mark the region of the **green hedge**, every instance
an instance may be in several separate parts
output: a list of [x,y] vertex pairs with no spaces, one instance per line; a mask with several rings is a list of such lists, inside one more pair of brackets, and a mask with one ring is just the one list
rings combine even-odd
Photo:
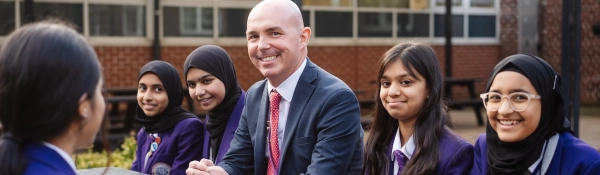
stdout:
[[117,167],[126,169],[130,169],[133,161],[135,157],[135,153],[137,146],[134,136],[128,136],[130,137],[125,137],[124,142],[120,148],[111,153],[111,157],[110,164],[107,164],[108,156],[107,158],[107,153],[104,149],[102,152],[93,152],[93,147],[88,148],[87,152],[73,155],[77,169],[84,169],[104,167]]

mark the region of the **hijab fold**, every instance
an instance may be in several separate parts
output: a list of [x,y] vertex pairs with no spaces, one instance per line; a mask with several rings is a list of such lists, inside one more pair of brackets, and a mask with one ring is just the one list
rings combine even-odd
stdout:
[[183,92],[181,80],[178,72],[174,66],[166,62],[157,60],[155,61],[151,61],[141,68],[138,78],[138,83],[143,75],[150,73],[157,75],[161,81],[168,96],[168,104],[165,110],[156,116],[150,117],[146,115],[139,105],[136,107],[136,119],[142,123],[145,131],[149,133],[156,133],[168,131],[175,127],[176,124],[183,119],[196,117],[195,115],[187,111],[181,107],[183,96]]
[[560,77],[552,68],[549,64],[540,58],[534,56],[522,54],[516,54],[506,58],[496,65],[492,72],[485,91],[489,92],[491,84],[498,73],[506,71],[512,71],[523,75],[529,80],[541,97],[541,114],[539,123],[535,131],[523,140],[516,142],[504,142],[500,140],[497,133],[490,125],[489,120],[486,128],[488,149],[487,150],[487,160],[489,167],[487,174],[510,174],[515,175],[525,173],[528,169],[541,155],[545,141],[554,135],[559,132],[568,131],[570,126],[563,125],[568,122],[565,117],[563,100]]
[[220,80],[224,84],[226,92],[222,102],[213,109],[208,112],[208,118],[206,124],[206,128],[210,135],[211,141],[211,147],[213,151],[213,155],[217,155],[221,140],[232,112],[235,108],[239,98],[242,93],[242,90],[237,81],[235,69],[230,57],[224,49],[218,46],[212,45],[204,45],[194,50],[187,58],[184,64],[184,73],[186,81],[187,79],[187,72],[192,68],[197,68],[213,75]]

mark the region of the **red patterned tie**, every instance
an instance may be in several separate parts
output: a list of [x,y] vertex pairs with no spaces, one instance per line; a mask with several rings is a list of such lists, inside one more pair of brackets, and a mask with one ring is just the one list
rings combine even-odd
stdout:
[[276,175],[276,169],[279,165],[279,158],[280,156],[278,142],[278,136],[277,132],[278,128],[279,110],[280,101],[282,96],[274,89],[270,94],[270,102],[271,116],[270,121],[269,138],[270,158],[268,162],[268,170],[267,175]]

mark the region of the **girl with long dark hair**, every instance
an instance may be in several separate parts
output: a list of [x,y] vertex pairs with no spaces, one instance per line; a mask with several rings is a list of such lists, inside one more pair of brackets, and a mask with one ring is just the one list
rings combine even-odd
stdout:
[[473,146],[447,128],[449,117],[442,98],[443,82],[440,65],[433,49],[427,45],[411,43],[403,43],[395,46],[386,52],[380,61],[378,80],[379,85],[375,102],[374,120],[370,127],[370,134],[365,147],[365,167],[362,174],[379,175],[388,175],[405,174],[409,175],[454,174],[467,174],[471,168],[473,156]]

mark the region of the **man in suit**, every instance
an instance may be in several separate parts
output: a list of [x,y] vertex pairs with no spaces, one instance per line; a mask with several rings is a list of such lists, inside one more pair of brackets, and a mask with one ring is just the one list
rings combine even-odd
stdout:
[[360,124],[360,112],[358,102],[353,92],[344,82],[320,68],[307,58],[307,46],[311,33],[310,27],[304,27],[301,14],[297,5],[288,0],[264,0],[253,8],[249,15],[247,25],[248,52],[252,63],[267,78],[250,87],[247,93],[246,101],[239,125],[229,150],[221,162],[215,167],[210,160],[192,161],[186,174],[255,174],[259,175],[270,174],[294,175],[303,174],[359,174],[363,164],[363,131]]

